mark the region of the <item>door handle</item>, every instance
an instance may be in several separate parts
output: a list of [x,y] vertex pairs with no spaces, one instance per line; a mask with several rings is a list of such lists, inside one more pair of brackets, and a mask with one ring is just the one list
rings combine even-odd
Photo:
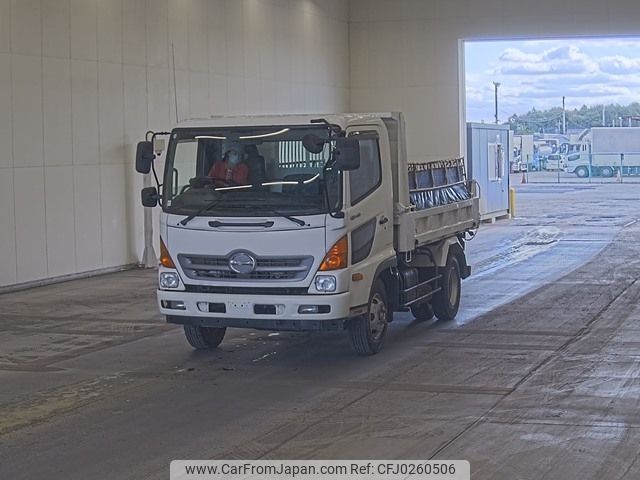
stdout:
[[383,215],[379,220],[379,224],[382,225],[386,224],[389,220],[386,216]]

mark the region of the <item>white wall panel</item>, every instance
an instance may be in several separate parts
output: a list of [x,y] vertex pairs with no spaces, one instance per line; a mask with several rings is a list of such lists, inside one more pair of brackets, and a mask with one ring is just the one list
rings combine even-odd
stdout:
[[11,59],[9,54],[0,53],[0,144],[2,147],[0,150],[0,168],[13,167],[12,146],[12,104],[11,71]]
[[12,0],[0,0],[0,52],[10,52],[11,36],[11,6]]
[[147,66],[166,67],[169,65],[168,14],[168,0],[147,0],[146,7],[146,48]]
[[[144,66],[125,65],[123,70],[124,92],[124,145],[135,145],[139,139],[143,137],[147,129],[147,70]],[[127,155],[124,160],[130,163],[134,160],[132,155]]]
[[209,97],[209,74],[196,71],[192,71],[189,75],[189,117],[206,118],[209,114],[209,107],[208,103]]
[[43,97],[44,119],[43,123],[44,135],[44,162],[46,166],[57,165],[69,165],[73,163],[72,143],[71,106],[71,67],[70,60],[50,57],[46,57],[43,61]]
[[190,7],[188,10],[188,43],[189,61],[188,70],[205,73],[209,71],[208,63],[209,59],[208,54],[208,44],[207,31],[209,27],[207,23],[208,17],[207,0],[190,0]]
[[225,13],[227,29],[226,28],[227,72],[231,76],[244,76],[245,72],[244,52],[245,48],[244,44],[245,38],[244,34],[243,1],[233,0],[225,0]]
[[41,55],[42,41],[41,18],[41,4],[40,0],[13,0],[11,7],[11,49],[13,53],[18,53],[28,55]]
[[71,60],[72,80],[72,117],[73,139],[73,163],[77,165],[97,164],[99,160],[98,106],[98,78],[97,63],[89,61]]
[[43,165],[43,131],[42,86],[42,61],[41,56],[12,55],[12,84],[13,140],[14,166],[21,167]]
[[[143,178],[134,171],[135,146],[147,130],[166,130],[175,124],[175,90],[180,119],[213,115],[347,110],[349,77],[348,54],[347,0],[10,0],[0,0],[0,145],[0,201],[4,208],[0,210],[0,242],[7,253],[0,260],[0,286],[138,262],[143,250],[143,209],[138,201]],[[171,44],[175,49],[175,89]],[[156,161],[160,173],[163,167],[163,157]],[[157,222],[159,209],[152,214]]]
[[174,110],[171,106],[173,103],[173,93],[169,70],[161,68],[147,68],[147,97],[148,125],[149,129],[159,131],[163,130],[173,123],[175,117],[171,114]]
[[73,166],[57,166],[55,167],[45,167],[44,173],[45,189],[46,224],[47,272],[47,277],[53,277],[70,274],[76,272],[75,255],[75,239]]
[[142,65],[146,65],[146,4],[145,0],[127,0],[122,4],[124,5],[123,16],[124,20],[123,23],[124,27],[123,36],[123,59],[124,63]]
[[101,224],[103,252],[103,266],[123,265],[135,260],[128,257],[127,221],[126,190],[126,165],[122,164],[114,165],[101,165],[100,184],[102,194],[101,199]]
[[228,113],[227,88],[227,75],[209,74],[209,113],[212,115],[224,115]]
[[81,60],[97,60],[97,0],[70,0],[70,34],[71,58]]
[[168,66],[172,66],[174,59],[176,69],[187,69],[189,64],[189,36],[188,31],[189,13],[187,7],[189,0],[170,0],[168,6],[168,15],[169,51],[170,62]]
[[124,163],[124,157],[124,95],[123,68],[122,64],[100,63],[98,83],[99,87],[98,101],[99,125],[99,141],[100,163]]
[[122,63],[123,39],[123,14],[122,3],[111,0],[97,0],[97,47],[99,60],[105,62]]
[[69,0],[42,0],[42,41],[43,55],[51,57],[69,58],[70,52],[70,21]]
[[15,227],[17,262],[17,282],[22,283],[47,278],[46,226],[45,211],[44,178],[43,167],[14,168]]
[[15,240],[16,232],[15,228],[14,205],[13,174],[13,168],[0,168],[0,226],[0,244],[2,247],[2,255],[0,255],[0,286],[9,285],[17,283],[16,245]]
[[78,272],[95,270],[103,267],[102,225],[101,216],[102,209],[100,204],[101,196],[100,191],[101,187],[100,170],[99,165],[76,165],[73,170],[74,191],[75,227],[76,259],[76,266]]
[[208,3],[208,23],[209,27],[207,31],[209,63],[209,72],[220,75],[226,74],[227,70],[227,63],[226,30],[224,0],[216,0]]

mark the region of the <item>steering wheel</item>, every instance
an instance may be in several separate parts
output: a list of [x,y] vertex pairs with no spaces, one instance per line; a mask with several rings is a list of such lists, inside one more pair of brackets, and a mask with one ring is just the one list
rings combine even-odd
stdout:
[[[211,176],[213,177],[207,177],[211,180],[211,184],[215,187],[225,187],[238,186],[239,184],[235,181],[232,179],[226,179],[226,178]],[[222,185],[217,184],[221,181]]]

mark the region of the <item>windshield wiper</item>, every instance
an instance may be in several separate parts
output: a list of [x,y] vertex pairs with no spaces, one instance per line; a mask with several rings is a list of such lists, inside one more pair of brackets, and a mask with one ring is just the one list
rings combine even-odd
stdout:
[[[184,226],[188,224],[192,220],[196,217],[201,215],[219,204],[221,200],[219,197],[201,208],[195,212],[182,219],[179,223]],[[307,225],[305,221],[296,217],[292,216],[276,210],[270,209],[266,209],[266,213],[282,217],[300,226],[305,226]],[[227,208],[242,208],[247,209],[253,207],[250,205],[231,205]],[[259,208],[256,210],[263,211],[263,209]]]
[[221,198],[217,198],[205,205],[195,212],[182,219],[179,223],[184,226],[188,224],[192,220],[196,217],[207,211],[211,209],[220,203]]
[[243,207],[247,209],[253,207],[257,207],[257,211],[278,216],[286,219],[300,226],[305,226],[308,224],[304,220],[284,213],[280,211],[269,208],[264,209],[254,205],[244,205]]
[[283,213],[282,212],[270,209],[267,209],[267,212],[277,216],[279,216],[299,225],[300,226],[305,226],[307,225],[305,221],[299,218]]

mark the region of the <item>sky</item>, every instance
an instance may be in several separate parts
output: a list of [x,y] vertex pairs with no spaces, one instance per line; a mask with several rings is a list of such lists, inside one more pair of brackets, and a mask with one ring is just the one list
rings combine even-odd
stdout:
[[534,108],[541,110],[556,106],[562,107],[562,97],[566,96],[566,109],[579,108],[583,105],[597,105],[615,103],[625,105],[640,100],[640,37],[606,39],[594,38],[543,40],[485,41],[465,42],[465,56],[467,121],[481,122],[493,122],[495,111],[493,81],[500,82],[498,92],[499,122],[506,121],[513,113],[522,114]]

